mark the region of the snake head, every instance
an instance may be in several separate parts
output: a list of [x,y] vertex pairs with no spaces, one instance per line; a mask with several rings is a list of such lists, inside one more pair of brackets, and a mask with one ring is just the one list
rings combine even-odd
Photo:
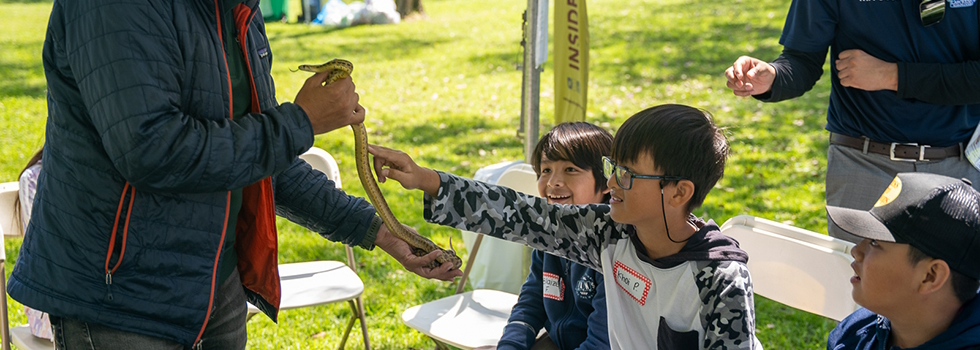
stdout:
[[[427,267],[430,268],[435,268],[441,266],[443,263],[448,262],[452,263],[454,269],[459,269],[462,265],[462,261],[453,248],[451,238],[449,244],[450,249],[442,249],[442,254],[434,261],[430,263]],[[422,256],[426,254],[422,249],[415,254],[417,255]]]
[[446,260],[452,263],[454,269],[459,269],[462,265],[462,261],[460,257],[456,255],[455,251],[453,250],[444,250],[443,253],[442,257]]

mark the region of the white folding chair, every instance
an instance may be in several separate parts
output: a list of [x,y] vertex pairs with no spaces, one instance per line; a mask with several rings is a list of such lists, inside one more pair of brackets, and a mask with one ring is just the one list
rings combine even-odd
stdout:
[[20,220],[16,213],[19,213],[16,207],[15,202],[19,195],[18,190],[19,186],[19,182],[8,182],[4,183],[0,183],[0,228],[6,237],[22,237],[24,233]]
[[[461,231],[461,236],[468,250],[472,252],[476,242],[480,242],[479,249],[484,252],[478,255],[470,254],[472,261],[467,264],[469,271],[464,281],[473,289],[491,289],[516,294],[520,292],[531,263],[532,249],[522,244],[491,237],[484,239],[484,235],[468,231]],[[533,195],[537,195],[536,177],[531,166],[520,161],[493,164],[483,167],[475,172],[473,179],[488,183],[506,186],[522,192]]]
[[[279,264],[279,269],[282,293],[280,305],[280,310],[284,310],[347,301],[351,307],[352,313],[338,348],[343,349],[355,322],[360,320],[365,349],[370,349],[366,323],[361,295],[364,289],[363,283],[356,273],[356,265],[352,248],[346,244],[347,264],[337,261],[317,261]],[[300,157],[316,169],[322,172],[335,182],[337,189],[342,187],[338,166],[334,158],[327,152],[314,146]],[[255,306],[248,304],[248,315],[250,317],[260,312]]]
[[15,327],[9,327],[8,309],[5,276],[5,250],[2,249],[4,236],[24,236],[20,221],[16,216],[15,201],[18,196],[19,182],[7,182],[0,184],[0,234],[0,271],[0,305],[0,337],[2,337],[2,350],[9,350],[11,342],[20,350],[38,350],[55,349],[52,341],[33,336],[28,325],[23,325]]
[[[481,246],[485,235],[477,234],[462,277],[454,295],[409,308],[402,313],[402,320],[406,325],[421,332],[434,340],[437,349],[448,349],[447,344],[463,349],[472,349],[484,346],[495,346],[502,335],[513,307],[518,299],[518,295],[508,292],[489,289],[476,289],[470,292],[461,293]],[[496,180],[497,185],[505,186],[526,194],[537,194],[536,184],[537,178],[530,166],[525,164],[512,164]],[[526,268],[519,276],[522,280],[527,276]],[[495,259],[502,259],[495,254]]]
[[747,215],[732,217],[721,226],[721,232],[737,240],[741,248],[749,254],[749,260],[747,266],[751,274],[755,293],[791,307],[839,321],[859,308],[851,296],[852,288],[848,280],[853,274],[850,264],[853,260],[849,252],[855,244],[846,241],[788,225]]

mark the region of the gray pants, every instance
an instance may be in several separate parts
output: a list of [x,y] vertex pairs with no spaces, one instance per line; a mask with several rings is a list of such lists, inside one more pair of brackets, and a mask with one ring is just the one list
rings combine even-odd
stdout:
[[[828,151],[826,182],[826,199],[827,205],[863,210],[870,210],[898,172],[921,172],[939,174],[957,178],[965,178],[970,180],[975,188],[980,190],[980,173],[967,159],[949,158],[937,161],[922,161],[910,162],[889,160],[889,156],[871,153],[866,154],[857,149],[831,144]],[[828,218],[828,232],[831,236],[857,243],[862,239],[843,231]]]
[[[103,350],[107,349],[184,350],[185,346],[171,340],[109,328],[95,323],[88,323],[75,319],[56,317],[51,315],[52,330],[56,349],[61,350],[86,349]],[[247,311],[246,299],[239,274],[236,270],[216,290],[213,309],[198,347],[193,349],[237,350],[244,349],[247,341],[246,317]]]

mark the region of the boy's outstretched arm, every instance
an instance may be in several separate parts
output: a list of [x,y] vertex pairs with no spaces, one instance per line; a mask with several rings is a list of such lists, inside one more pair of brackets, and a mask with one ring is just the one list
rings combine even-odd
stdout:
[[440,177],[434,170],[417,165],[410,156],[403,152],[376,145],[369,145],[368,150],[374,157],[374,168],[378,178],[378,182],[384,183],[388,177],[397,181],[406,189],[420,189],[430,196],[437,197],[440,184]]
[[378,146],[369,146],[368,150],[375,156],[374,163],[380,181],[392,177],[407,189],[422,189],[426,193],[424,214],[428,222],[484,234],[522,244],[556,255],[598,270],[602,270],[600,257],[602,250],[614,239],[620,239],[623,228],[610,219],[608,205],[594,204],[586,206],[566,205],[549,205],[545,199],[523,194],[506,187],[493,185],[418,166],[410,157],[402,152]]

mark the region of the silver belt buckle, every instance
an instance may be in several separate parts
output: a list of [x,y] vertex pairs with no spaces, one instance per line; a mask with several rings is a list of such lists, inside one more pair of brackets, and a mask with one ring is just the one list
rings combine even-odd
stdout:
[[[891,160],[894,161],[912,162],[921,161],[930,161],[924,158],[925,149],[931,147],[928,145],[920,145],[916,143],[891,143],[889,155]],[[895,155],[895,149],[897,145],[914,146],[919,147],[919,155],[918,159],[910,158],[897,158]]]

